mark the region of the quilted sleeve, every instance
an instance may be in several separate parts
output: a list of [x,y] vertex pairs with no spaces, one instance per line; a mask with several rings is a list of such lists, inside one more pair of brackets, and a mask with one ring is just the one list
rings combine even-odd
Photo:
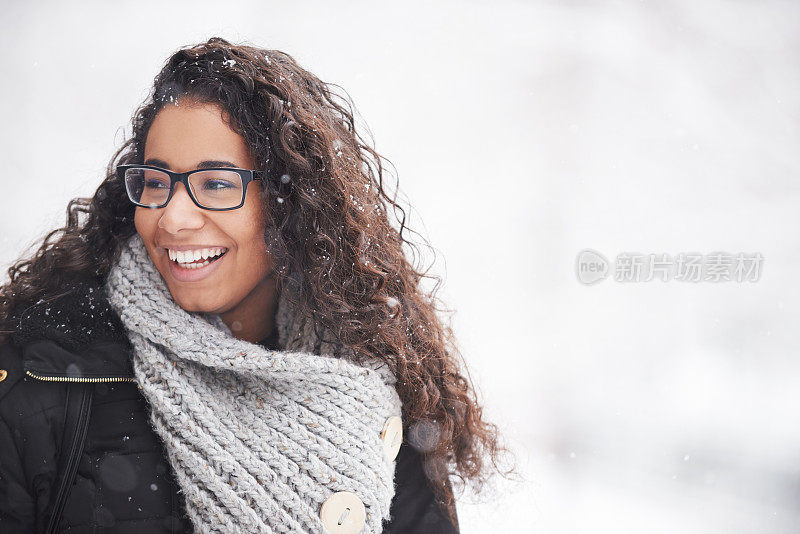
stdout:
[[13,431],[9,426],[6,420],[0,416],[0,532],[11,533],[35,532],[36,506],[35,500],[28,492],[28,486]]
[[11,343],[1,343],[0,348],[0,373],[4,377],[0,384],[0,532],[5,533],[39,532],[44,530],[45,510],[50,501],[53,480],[56,475],[59,433],[55,430],[63,427],[65,383],[51,383],[25,379],[19,352]]

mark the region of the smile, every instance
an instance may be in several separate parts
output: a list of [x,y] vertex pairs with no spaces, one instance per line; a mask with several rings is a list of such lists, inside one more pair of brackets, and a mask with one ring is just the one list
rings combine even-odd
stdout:
[[223,247],[216,247],[214,248],[200,248],[192,250],[179,250],[167,249],[170,260],[177,262],[183,267],[201,267],[207,264],[203,262],[207,259],[209,263],[220,257],[226,253],[228,249]]
[[168,250],[170,270],[170,272],[176,280],[184,282],[195,282],[203,279],[207,277],[219,268],[221,262],[227,255],[228,249],[224,248],[212,248],[210,249],[197,249],[193,251],[178,251]]

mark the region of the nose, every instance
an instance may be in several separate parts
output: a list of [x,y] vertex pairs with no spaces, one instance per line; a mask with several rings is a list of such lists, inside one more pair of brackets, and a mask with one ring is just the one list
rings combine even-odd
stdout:
[[183,229],[195,230],[201,228],[204,223],[204,219],[203,210],[193,202],[186,189],[182,183],[177,183],[172,197],[167,205],[162,209],[163,211],[159,220],[158,226],[171,234],[176,234]]

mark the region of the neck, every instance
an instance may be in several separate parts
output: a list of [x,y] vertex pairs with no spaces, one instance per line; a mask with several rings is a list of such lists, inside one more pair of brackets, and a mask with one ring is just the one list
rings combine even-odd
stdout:
[[233,308],[220,314],[220,317],[236,338],[253,343],[257,343],[270,335],[276,327],[275,314],[277,307],[278,295],[275,276],[271,275],[260,283],[238,304]]

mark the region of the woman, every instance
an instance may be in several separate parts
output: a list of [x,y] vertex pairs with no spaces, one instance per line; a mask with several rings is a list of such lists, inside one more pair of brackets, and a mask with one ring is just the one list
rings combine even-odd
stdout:
[[403,211],[384,189],[382,159],[356,132],[350,106],[285,53],[215,39],[174,53],[156,78],[151,95],[134,115],[132,136],[115,155],[93,198],[70,201],[67,226],[50,233],[34,256],[9,268],[10,282],[0,289],[0,532],[89,532],[101,526],[115,532],[459,532],[450,475],[479,489],[490,474],[484,454],[495,464],[501,451],[495,426],[483,420],[474,390],[461,371],[452,332],[437,316],[435,291],[427,295],[419,285],[424,276],[405,259],[403,244],[413,247],[389,221],[389,209]]

